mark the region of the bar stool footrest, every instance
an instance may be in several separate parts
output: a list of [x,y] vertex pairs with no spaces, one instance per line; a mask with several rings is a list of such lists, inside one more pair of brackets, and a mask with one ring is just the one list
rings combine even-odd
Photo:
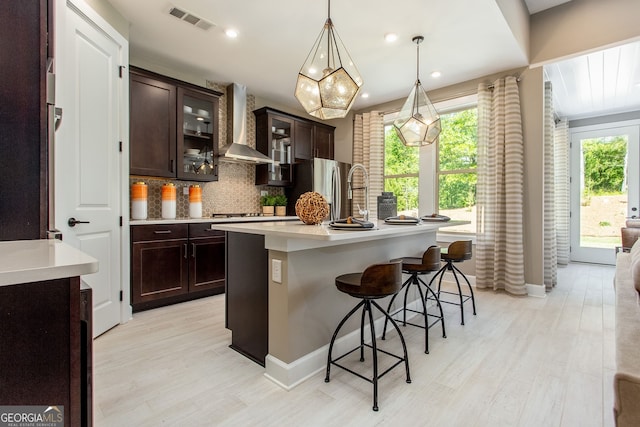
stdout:
[[[434,318],[433,322],[429,323],[428,327],[430,328],[441,321],[443,318],[440,316],[435,314],[427,313],[428,316]],[[404,322],[402,319],[393,318],[400,326],[404,326],[405,323],[408,325],[419,327],[424,329],[424,325],[415,324],[408,321]],[[424,315],[423,311],[418,311],[413,309],[407,308],[406,311],[412,312],[420,315]],[[391,313],[391,317],[402,313],[403,308],[401,308],[392,314]]]
[[[361,349],[361,347],[367,347],[373,349],[371,345],[365,343],[361,346],[358,346],[342,355],[337,358],[330,361],[331,365],[336,366],[370,383],[373,383],[373,378],[368,378],[357,372],[338,363],[337,362],[347,356],[356,351]],[[388,372],[405,361],[404,357],[399,356],[395,354],[389,352],[383,349],[378,348],[377,351],[397,359],[395,363],[377,376],[378,379],[382,378]]]
[[[460,301],[459,300],[460,296],[458,293],[454,292],[444,291],[440,291],[440,294],[454,295],[457,299],[458,297],[458,301],[449,301],[445,299],[439,298],[440,303],[445,303],[455,305],[460,305]],[[463,294],[462,297],[462,301],[463,303],[471,299],[472,297],[471,295]],[[429,300],[436,301],[436,299],[430,296],[429,296],[425,299]]]

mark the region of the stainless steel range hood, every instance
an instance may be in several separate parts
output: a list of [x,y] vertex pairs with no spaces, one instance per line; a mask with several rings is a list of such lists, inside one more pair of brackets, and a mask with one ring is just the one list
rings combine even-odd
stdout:
[[239,163],[247,163],[256,164],[273,163],[272,159],[247,145],[247,113],[246,108],[247,104],[246,99],[247,95],[246,86],[235,83],[231,83],[227,88],[227,142],[224,146],[220,148],[220,161]]

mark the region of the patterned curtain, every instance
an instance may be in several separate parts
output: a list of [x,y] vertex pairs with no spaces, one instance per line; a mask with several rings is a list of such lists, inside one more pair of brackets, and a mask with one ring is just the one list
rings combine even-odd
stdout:
[[480,84],[478,90],[478,142],[477,181],[477,234],[476,257],[476,287],[481,288],[503,289],[514,295],[527,295],[524,276],[523,235],[523,142],[519,94],[516,77],[508,77],[497,81],[492,85]]
[[[377,196],[381,194],[384,188],[383,176],[384,172],[384,129],[383,114],[376,111],[367,113],[357,114],[354,119],[354,128],[352,164],[360,163],[364,165],[369,175],[369,220],[374,222],[377,218]],[[354,190],[353,195],[353,215],[358,215],[358,205],[364,210],[364,191]],[[355,171],[352,184],[354,188],[364,187],[361,171]]]
[[557,122],[554,133],[555,181],[555,211],[557,258],[557,263],[561,265],[568,265],[569,259],[570,199],[570,186],[569,175],[570,171],[569,150],[569,133],[568,120],[565,118]]
[[553,104],[553,98],[551,82],[545,82],[544,103],[544,186],[543,193],[544,197],[543,201],[544,255],[544,284],[548,290],[557,284],[557,257],[556,234],[555,195],[555,161],[554,134],[555,126]]

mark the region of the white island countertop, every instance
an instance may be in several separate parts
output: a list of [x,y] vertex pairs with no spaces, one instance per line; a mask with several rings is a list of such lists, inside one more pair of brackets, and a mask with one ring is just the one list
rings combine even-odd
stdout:
[[45,240],[25,240],[0,242],[0,286],[3,286],[72,277],[98,272],[98,261],[90,256],[59,240],[53,239]]
[[323,247],[397,237],[422,233],[436,232],[439,228],[467,224],[467,221],[425,222],[408,225],[393,225],[387,224],[383,221],[377,221],[374,228],[364,229],[342,230],[334,229],[327,223],[316,225],[307,225],[299,221],[283,221],[263,223],[245,223],[211,224],[211,228],[224,231],[265,235],[265,249],[273,249],[287,252],[292,251]]

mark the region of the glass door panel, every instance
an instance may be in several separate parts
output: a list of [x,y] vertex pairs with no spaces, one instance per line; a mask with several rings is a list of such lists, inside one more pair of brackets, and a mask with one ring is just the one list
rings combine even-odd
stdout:
[[180,178],[203,181],[213,180],[217,175],[217,160],[216,155],[217,148],[216,127],[213,122],[215,105],[211,97],[188,92],[183,90],[179,90],[179,111],[178,116],[182,118],[178,125],[182,127],[182,138],[179,138],[178,156],[180,168],[178,174]]
[[615,264],[615,247],[621,245],[620,228],[625,226],[626,219],[638,213],[632,210],[638,207],[638,126],[612,127],[594,126],[582,131],[572,131],[571,220],[571,261],[611,264]]

